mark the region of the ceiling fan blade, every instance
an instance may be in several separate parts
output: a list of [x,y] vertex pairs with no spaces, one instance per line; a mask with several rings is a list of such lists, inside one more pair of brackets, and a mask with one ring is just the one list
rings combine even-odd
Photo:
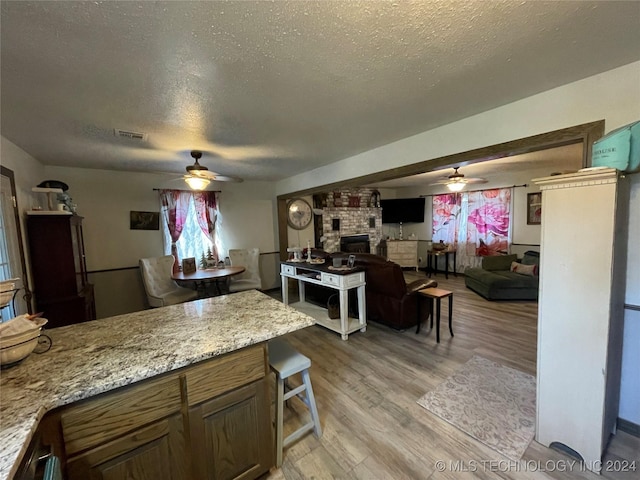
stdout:
[[464,183],[473,184],[481,184],[489,182],[486,179],[482,178],[464,178],[463,181]]
[[429,186],[435,186],[448,185],[453,183],[474,184],[483,184],[489,182],[483,178],[460,178],[456,180],[451,179],[443,180],[429,184]]
[[210,171],[206,169],[197,169],[199,170],[191,169],[193,170],[188,170],[188,175],[195,177],[205,178],[210,180],[214,180],[217,175],[213,172]]
[[207,175],[197,174],[189,174],[182,176],[185,180],[190,177],[201,178],[211,181],[240,183],[243,182],[243,179],[238,177],[226,176],[222,175],[218,175],[212,172],[207,172]]
[[236,183],[242,183],[244,179],[237,177],[220,175],[214,174],[214,176],[211,181],[231,182]]
[[243,181],[241,178],[237,177],[221,175],[211,171],[207,170],[193,170],[188,174],[195,177],[205,178],[211,181],[219,181],[234,182],[238,183]]

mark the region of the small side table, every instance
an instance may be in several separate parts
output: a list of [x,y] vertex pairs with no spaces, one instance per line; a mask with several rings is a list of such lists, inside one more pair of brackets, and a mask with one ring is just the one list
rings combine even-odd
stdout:
[[[447,290],[436,288],[427,288],[418,291],[418,293],[430,299],[432,305],[434,299],[436,306],[436,339],[438,344],[440,340],[440,336],[439,332],[440,328],[441,302],[442,298],[449,297],[449,307],[448,311],[449,329],[452,338],[454,335],[452,325],[453,299],[453,292]],[[420,312],[418,312],[418,316],[416,334],[419,333],[420,325]],[[431,318],[431,325],[433,328],[433,305],[430,310]],[[419,302],[418,307],[419,309]]]
[[430,277],[432,271],[436,276],[438,272],[437,264],[438,256],[445,256],[445,278],[448,279],[449,267],[449,254],[453,254],[453,273],[457,278],[456,266],[457,254],[457,250],[428,250],[427,253],[427,272]]

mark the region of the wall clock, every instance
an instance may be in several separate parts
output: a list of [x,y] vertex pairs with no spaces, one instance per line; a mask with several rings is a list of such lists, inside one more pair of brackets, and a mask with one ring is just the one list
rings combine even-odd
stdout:
[[292,229],[301,230],[305,228],[310,224],[312,217],[312,208],[308,202],[301,198],[297,198],[290,201],[287,206],[287,216],[288,224]]

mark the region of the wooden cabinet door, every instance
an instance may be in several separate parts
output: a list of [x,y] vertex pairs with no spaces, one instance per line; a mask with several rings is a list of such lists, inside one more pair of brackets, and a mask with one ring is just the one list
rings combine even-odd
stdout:
[[187,471],[187,467],[183,418],[181,414],[176,414],[167,418],[160,420],[100,446],[68,459],[67,464],[67,480],[186,480],[191,478]]
[[190,408],[189,412],[193,455],[194,478],[211,480],[254,479],[267,472],[273,464],[273,457],[269,405],[267,399],[267,382],[263,379]]
[[72,237],[71,216],[55,215],[43,215],[41,216],[28,216],[27,222],[29,247],[36,299],[41,301],[58,299],[78,294]]
[[86,260],[84,248],[84,243],[82,225],[82,218],[72,218],[71,227],[71,237],[73,256],[75,274],[77,291],[80,292],[84,289],[88,282],[86,267]]

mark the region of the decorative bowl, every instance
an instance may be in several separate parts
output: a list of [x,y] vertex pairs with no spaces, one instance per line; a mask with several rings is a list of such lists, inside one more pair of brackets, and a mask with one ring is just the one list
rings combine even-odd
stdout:
[[38,343],[38,338],[41,332],[41,328],[47,323],[47,319],[41,318],[37,318],[33,320],[33,327],[24,330],[18,333],[7,335],[0,335],[0,365],[7,365],[14,364],[24,359],[34,350]]
[[4,366],[17,363],[21,361],[29,355],[34,350],[38,343],[38,338],[40,335],[40,331],[30,333],[31,338],[15,344],[0,347],[0,365]]
[[434,243],[432,247],[433,250],[435,251],[439,251],[446,250],[448,247],[448,245],[444,243]]

